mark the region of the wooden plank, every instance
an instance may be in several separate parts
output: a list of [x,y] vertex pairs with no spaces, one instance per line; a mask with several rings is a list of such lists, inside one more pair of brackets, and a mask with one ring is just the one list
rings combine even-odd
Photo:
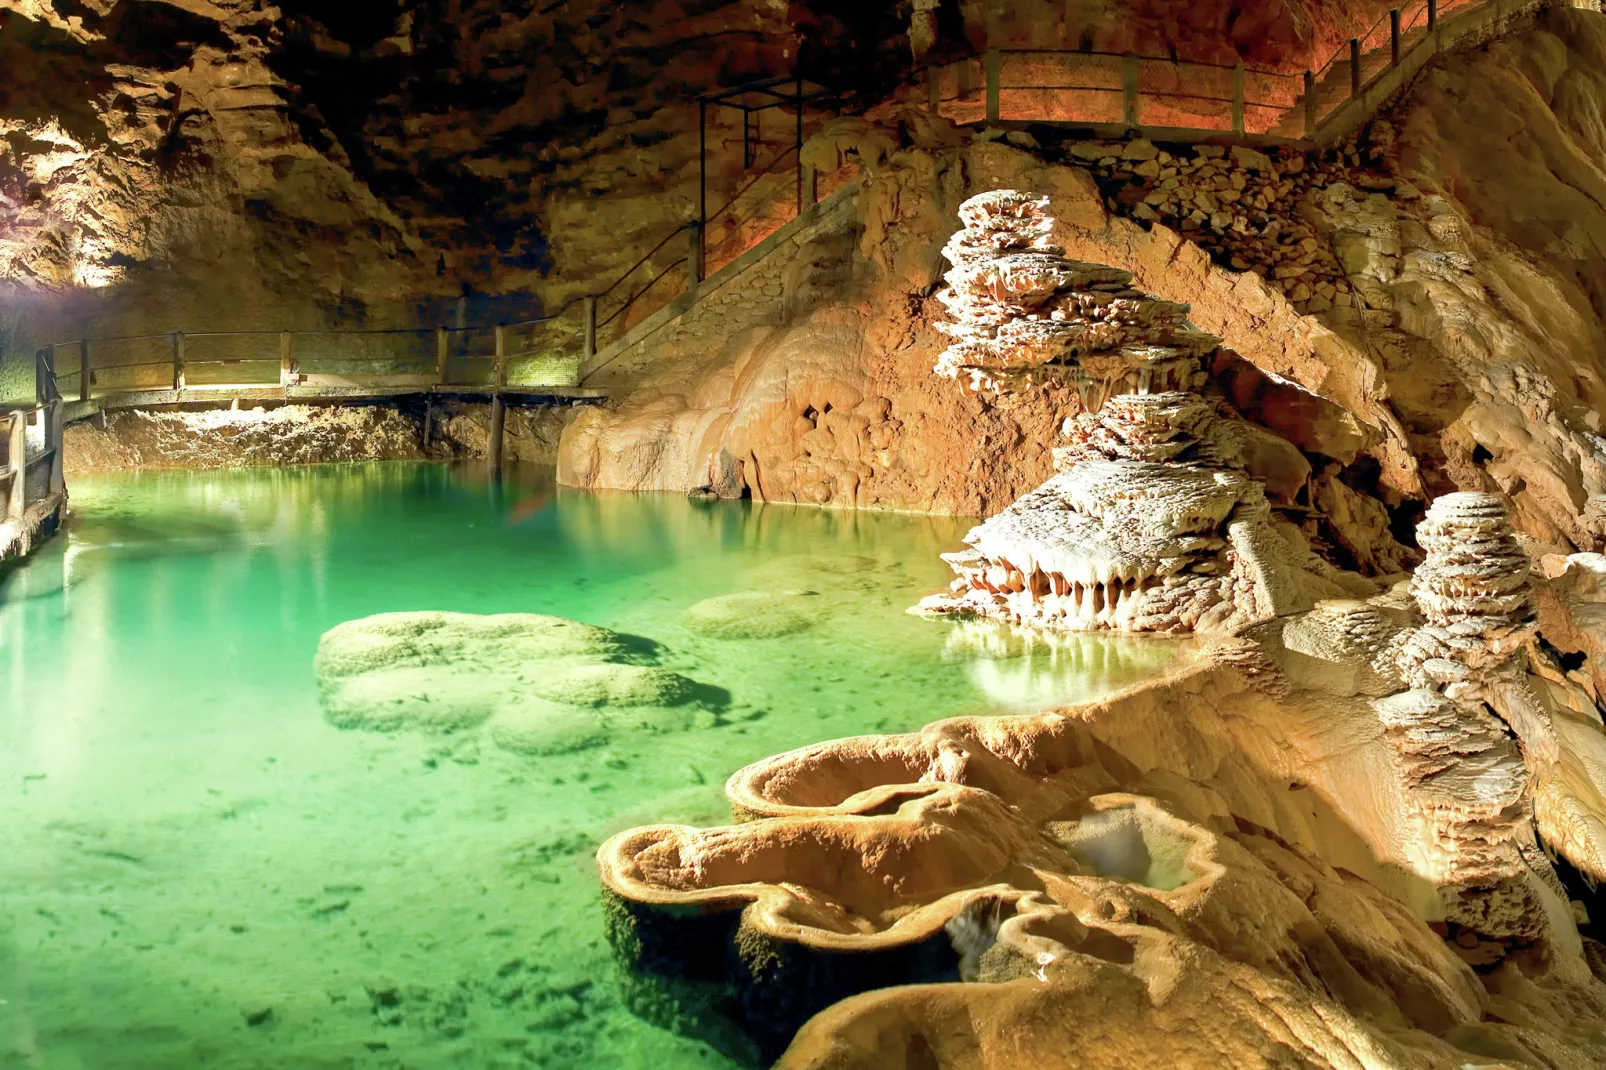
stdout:
[[8,417],[7,438],[8,443],[7,464],[13,475],[8,494],[4,520],[21,523],[26,507],[26,415],[22,412],[11,412]]
[[986,118],[988,123],[997,123],[1001,116],[1001,97],[1002,65],[1001,52],[997,49],[989,49],[985,55],[986,99]]
[[505,418],[505,404],[502,394],[494,394],[491,401],[488,452],[489,466],[494,471],[501,471],[503,459],[503,442]]
[[45,436],[45,443],[51,459],[48,487],[49,494],[63,494],[65,490],[64,465],[64,402],[59,398],[46,407],[43,417]]

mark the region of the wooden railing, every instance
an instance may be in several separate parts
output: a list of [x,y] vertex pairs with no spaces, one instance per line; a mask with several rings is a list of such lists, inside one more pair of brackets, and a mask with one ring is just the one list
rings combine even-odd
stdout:
[[1418,0],[1387,12],[1367,32],[1348,41],[1319,70],[1289,73],[1251,67],[1180,61],[1169,58],[1084,50],[992,49],[979,55],[926,69],[928,110],[960,123],[1045,122],[1085,127],[1107,136],[1137,130],[1165,139],[1188,140],[1227,135],[1271,142],[1303,143],[1318,138],[1328,120],[1422,47],[1431,45],[1442,13],[1496,8],[1498,0]]
[[55,392],[50,370],[43,356],[36,358],[36,395],[34,404],[0,410],[0,445],[5,449],[0,459],[0,554],[5,554],[13,541],[26,534],[29,510],[37,504],[56,498],[64,492],[62,441],[63,433],[63,401]]
[[564,388],[576,386],[580,356],[551,353],[531,338],[536,329],[567,313],[574,303],[551,316],[491,326],[301,331],[180,331],[79,339],[47,346],[38,353],[58,391],[80,402],[124,394],[171,390],[177,392],[255,387],[402,390],[413,388],[479,390]]

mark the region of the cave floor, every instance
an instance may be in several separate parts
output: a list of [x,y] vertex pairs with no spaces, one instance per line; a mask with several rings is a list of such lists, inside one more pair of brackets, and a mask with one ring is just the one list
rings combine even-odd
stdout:
[[[626,1010],[604,936],[592,852],[608,833],[648,821],[726,821],[721,783],[743,763],[835,736],[914,729],[939,716],[1081,699],[1156,673],[1175,647],[1093,637],[1033,653],[1006,635],[910,617],[903,610],[946,579],[938,552],[957,548],[969,521],[558,490],[545,469],[491,481],[476,467],[378,463],[296,469],[126,474],[77,481],[69,528],[0,588],[0,1026],[0,1066],[60,1070],[297,1067],[653,1066],[655,1070],[740,1065],[706,1044],[648,1024]],[[443,736],[335,730],[322,718],[312,665],[320,634],[339,622],[379,612],[418,609],[553,613],[658,640],[664,666],[730,692],[730,706],[689,731],[612,736],[604,747],[545,757],[517,756],[472,733]],[[809,577],[819,622],[783,639],[714,639],[686,630],[681,614],[704,597],[797,582]]]

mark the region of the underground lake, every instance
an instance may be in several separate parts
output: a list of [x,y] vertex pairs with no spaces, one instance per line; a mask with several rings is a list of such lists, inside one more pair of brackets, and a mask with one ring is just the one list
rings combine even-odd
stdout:
[[[950,577],[938,554],[958,548],[971,520],[558,489],[549,469],[514,468],[495,481],[479,466],[394,462],[287,469],[102,475],[73,482],[71,525],[0,586],[0,1066],[38,1070],[581,1066],[737,1067],[741,1049],[663,1028],[629,1009],[605,934],[593,853],[606,836],[637,824],[728,822],[724,779],[762,756],[836,737],[912,730],[941,716],[1022,710],[1093,697],[1154,674],[1178,649],[1165,642],[1076,635],[1028,644],[1005,625],[932,622],[905,611]],[[353,715],[348,680],[319,679],[319,638],[335,627],[380,613],[547,614],[613,631],[632,662],[689,682],[670,717],[612,717],[607,696],[586,698],[592,730],[582,738],[520,748],[470,714],[420,722]],[[525,664],[516,679],[481,646],[459,662],[434,666],[435,701],[462,714],[452,696],[547,694],[559,662]]]

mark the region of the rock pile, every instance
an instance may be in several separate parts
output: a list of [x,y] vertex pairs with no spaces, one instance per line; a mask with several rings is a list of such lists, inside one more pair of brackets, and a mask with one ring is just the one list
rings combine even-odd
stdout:
[[1274,156],[1243,146],[1200,145],[1173,153],[1142,139],[1126,142],[1077,142],[1068,147],[1067,160],[1091,170],[1111,211],[1142,221],[1164,223],[1205,248],[1218,263],[1236,270],[1257,272],[1282,291],[1302,314],[1364,304],[1328,243],[1299,208],[1307,194],[1342,181],[1366,190],[1393,184],[1363,171],[1360,152],[1353,145],[1321,159],[1288,149]]

